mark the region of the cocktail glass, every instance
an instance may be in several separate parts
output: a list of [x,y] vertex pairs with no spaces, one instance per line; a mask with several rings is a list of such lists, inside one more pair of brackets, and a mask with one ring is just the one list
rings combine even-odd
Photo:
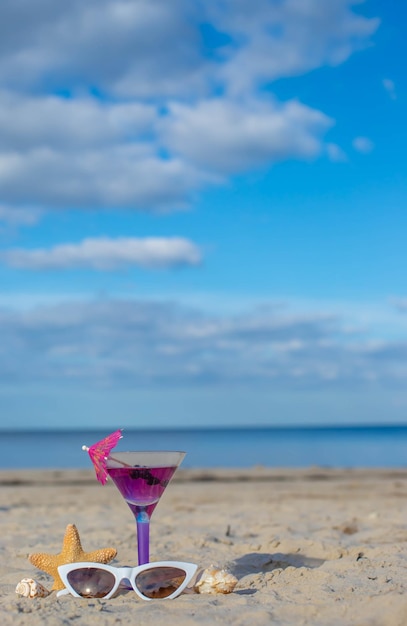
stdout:
[[138,564],[141,565],[149,562],[149,540],[150,518],[163,493],[175,472],[185,456],[185,452],[177,451],[131,451],[127,452],[115,452],[107,458],[106,467],[108,474],[118,489],[134,515],[137,527]]

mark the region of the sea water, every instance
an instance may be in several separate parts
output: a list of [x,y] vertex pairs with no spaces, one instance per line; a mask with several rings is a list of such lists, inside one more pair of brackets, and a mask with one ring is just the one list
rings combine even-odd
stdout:
[[[361,426],[357,427],[241,428],[143,430],[124,430],[122,439],[117,446],[116,450],[183,450],[188,453],[182,464],[182,468],[216,467],[241,468],[257,466],[276,467],[305,467],[314,466],[337,467],[405,467],[407,463],[407,426]],[[110,431],[106,429],[98,431],[14,431],[0,432],[0,469],[25,468],[91,468],[88,453],[82,451],[82,444],[90,445],[106,436]]]

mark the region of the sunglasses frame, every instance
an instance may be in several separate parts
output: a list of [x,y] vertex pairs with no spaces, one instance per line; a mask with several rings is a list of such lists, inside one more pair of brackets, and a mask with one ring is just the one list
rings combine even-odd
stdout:
[[132,588],[139,597],[144,600],[152,600],[157,599],[147,597],[137,588],[135,580],[137,575],[147,570],[163,567],[177,568],[183,570],[186,574],[185,579],[181,585],[171,594],[164,598],[157,598],[166,600],[174,598],[181,594],[190,582],[197,570],[198,566],[194,563],[171,561],[161,561],[148,563],[135,567],[115,567],[110,565],[91,562],[78,562],[65,564],[58,567],[58,572],[60,577],[66,588],[57,592],[57,597],[69,594],[79,598],[84,598],[73,589],[68,580],[68,574],[72,571],[85,568],[93,568],[103,570],[109,572],[115,576],[115,583],[111,591],[100,599],[110,599],[118,590],[122,581],[127,579],[130,583]]

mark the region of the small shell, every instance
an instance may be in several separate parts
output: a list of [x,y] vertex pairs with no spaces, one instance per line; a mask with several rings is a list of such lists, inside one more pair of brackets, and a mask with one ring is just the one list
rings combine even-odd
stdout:
[[17,594],[26,597],[30,598],[41,597],[47,597],[50,593],[42,584],[35,580],[30,578],[23,578],[17,585],[15,590]]
[[233,592],[234,589],[238,581],[236,577],[229,573],[224,569],[208,568],[203,571],[193,589],[198,593],[221,594],[227,594]]

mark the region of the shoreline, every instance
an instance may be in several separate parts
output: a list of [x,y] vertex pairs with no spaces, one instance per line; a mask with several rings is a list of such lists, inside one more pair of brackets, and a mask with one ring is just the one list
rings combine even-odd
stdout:
[[[267,482],[302,481],[335,481],[352,478],[371,480],[377,479],[386,480],[398,479],[407,480],[407,467],[358,467],[354,468],[313,466],[300,468],[294,467],[275,467],[255,466],[257,467],[239,468],[219,467],[178,469],[172,478],[171,483],[194,482]],[[0,486],[26,486],[40,484],[59,484],[98,485],[94,470],[78,468],[67,469],[63,468],[25,469],[0,469]]]
[[70,620],[97,626],[123,625],[135,618],[145,626],[167,623],[182,626],[224,624],[262,626],[269,623],[280,626],[405,626],[407,616],[407,469],[278,468],[255,467],[248,469],[179,469],[154,512],[151,523],[151,560],[183,560],[197,563],[200,568],[212,566],[225,567],[239,579],[236,589],[231,595],[184,595],[170,602],[137,600],[130,592],[109,600],[80,600],[67,596],[57,600],[54,593],[45,598],[27,599],[15,595],[15,585],[24,576],[33,577],[49,588],[51,579],[28,562],[27,555],[34,552],[59,554],[66,525],[73,523],[77,526],[85,551],[111,546],[119,550],[113,565],[137,564],[134,519],[112,483],[103,487],[97,483],[93,470],[0,470],[0,599],[3,626],[23,626],[58,625]]

